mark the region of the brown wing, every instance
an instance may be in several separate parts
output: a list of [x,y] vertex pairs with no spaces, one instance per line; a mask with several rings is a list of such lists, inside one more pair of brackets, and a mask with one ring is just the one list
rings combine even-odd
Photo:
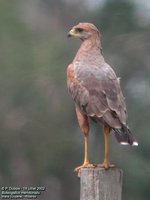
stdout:
[[126,118],[127,118],[125,102],[120,88],[120,84],[114,72],[110,66],[105,63],[105,65],[100,67],[94,66],[90,67],[86,66],[75,67],[73,64],[69,65],[68,70],[68,85],[69,91],[76,104],[80,110],[90,117],[102,118],[104,122],[105,122],[111,127],[116,128],[120,128],[122,124],[126,124]]

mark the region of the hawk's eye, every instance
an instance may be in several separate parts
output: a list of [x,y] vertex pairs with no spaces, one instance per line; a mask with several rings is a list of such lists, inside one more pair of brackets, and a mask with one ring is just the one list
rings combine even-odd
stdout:
[[83,29],[82,28],[76,28],[77,32],[81,32],[79,33],[83,32]]

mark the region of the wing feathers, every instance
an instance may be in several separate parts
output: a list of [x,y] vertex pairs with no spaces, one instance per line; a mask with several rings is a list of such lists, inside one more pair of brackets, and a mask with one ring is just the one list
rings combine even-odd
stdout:
[[88,67],[86,66],[88,68],[86,71],[84,66],[78,67],[74,67],[72,63],[68,68],[68,87],[73,99],[82,112],[84,112],[86,115],[99,118],[103,118],[103,119],[110,127],[119,128],[121,127],[121,124],[126,124],[126,120],[127,116],[126,112],[126,108],[123,95],[120,88],[120,84],[112,69],[107,65],[96,70]]

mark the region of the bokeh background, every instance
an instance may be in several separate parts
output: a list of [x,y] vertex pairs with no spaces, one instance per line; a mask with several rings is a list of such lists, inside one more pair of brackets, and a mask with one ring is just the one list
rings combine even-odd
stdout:
[[[79,199],[79,181],[73,173],[74,168],[83,162],[83,137],[78,126],[74,110],[74,105],[68,93],[66,85],[66,70],[67,66],[72,60],[81,42],[73,39],[67,39],[66,35],[70,28],[79,22],[92,22],[98,27],[102,35],[102,42],[104,54],[107,61],[114,69],[119,77],[121,77],[121,84],[126,100],[129,117],[129,126],[135,134],[139,142],[139,147],[119,146],[113,136],[111,138],[111,160],[124,170],[123,199],[134,200],[147,200],[150,195],[150,80],[150,0],[100,0],[102,1],[93,0],[0,0],[0,186],[46,186],[46,191],[37,199],[64,200],[75,200]],[[90,142],[90,158],[92,162],[97,163],[103,162],[104,152],[103,136],[101,127],[91,123]]]

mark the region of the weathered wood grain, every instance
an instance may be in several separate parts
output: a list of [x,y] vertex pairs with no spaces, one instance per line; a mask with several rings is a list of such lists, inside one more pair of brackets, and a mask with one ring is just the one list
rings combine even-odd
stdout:
[[122,186],[123,174],[122,170],[121,170],[117,168],[111,168],[107,170],[100,168],[92,168],[94,169],[83,168],[82,170],[81,168],[80,181],[80,200],[121,200],[122,198]]

